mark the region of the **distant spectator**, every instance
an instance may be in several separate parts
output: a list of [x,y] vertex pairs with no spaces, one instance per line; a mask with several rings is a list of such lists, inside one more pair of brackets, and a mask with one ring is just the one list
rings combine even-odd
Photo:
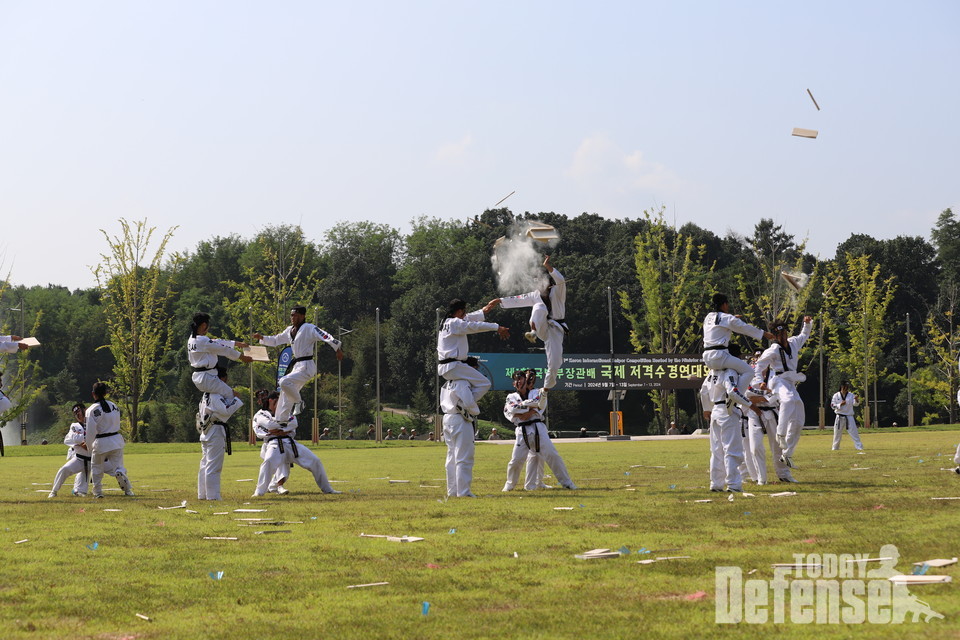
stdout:
[[349,440],[353,440],[355,439],[353,431],[353,429],[349,429],[348,432],[347,437],[344,439]]
[[318,440],[326,440],[330,438],[330,429],[328,428],[324,428],[322,432],[318,437]]
[[388,428],[385,435],[384,436],[383,440],[393,440],[397,438],[393,435],[392,429]]
[[406,440],[409,439],[409,433],[407,432],[406,427],[401,427],[400,431],[398,435],[398,439],[402,440]]
[[47,445],[48,443],[48,441],[44,438],[42,440],[40,444],[43,445]]
[[375,426],[371,424],[368,429],[366,433],[366,439],[371,440],[375,440],[376,438]]
[[430,432],[429,437],[426,439],[429,441],[436,441],[436,439],[435,432]]
[[415,429],[411,429],[410,434],[408,438],[409,440],[413,440],[417,439],[417,433]]
[[669,429],[667,430],[667,434],[672,436],[681,434],[680,430],[677,427],[674,421],[671,421]]
[[585,427],[581,427],[580,432],[580,438],[584,438],[588,437],[587,428]]
[[498,433],[497,432],[496,428],[492,428],[488,440],[497,440],[501,439]]

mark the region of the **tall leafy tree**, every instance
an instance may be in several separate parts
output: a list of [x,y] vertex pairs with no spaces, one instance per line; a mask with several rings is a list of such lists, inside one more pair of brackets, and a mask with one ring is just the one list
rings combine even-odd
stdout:
[[[640,300],[622,291],[620,297],[624,313],[631,323],[631,343],[637,352],[660,353],[688,353],[699,340],[699,320],[704,289],[708,287],[712,266],[703,263],[704,247],[694,245],[692,238],[676,232],[666,224],[662,209],[654,214],[644,211],[648,226],[635,238],[635,260],[636,278],[641,287]],[[665,430],[668,420],[671,394],[666,390],[653,390],[650,396],[660,416],[661,428]]]
[[115,399],[123,406],[131,440],[139,440],[141,403],[147,397],[156,373],[158,360],[169,346],[171,338],[171,318],[167,307],[173,293],[172,280],[178,264],[176,256],[167,261],[166,248],[175,231],[174,227],[165,232],[154,245],[156,228],[148,225],[146,220],[130,221],[119,219],[120,233],[114,236],[101,229],[108,246],[108,252],[101,254],[101,262],[92,270],[103,295],[105,316],[109,333],[109,348],[115,359],[114,374]]

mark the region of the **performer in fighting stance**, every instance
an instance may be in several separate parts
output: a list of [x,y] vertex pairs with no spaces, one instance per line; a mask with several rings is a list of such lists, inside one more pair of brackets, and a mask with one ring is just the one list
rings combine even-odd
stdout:
[[531,307],[529,325],[531,330],[523,335],[534,344],[537,338],[543,341],[547,362],[547,370],[543,383],[543,388],[549,390],[556,385],[558,373],[563,362],[563,340],[569,329],[565,321],[566,284],[564,276],[551,264],[550,256],[546,256],[543,265],[547,271],[548,281],[543,289],[519,295],[500,298],[496,300],[504,309]]
[[853,409],[859,405],[859,400],[850,390],[850,381],[842,381],[838,392],[834,394],[831,400],[831,407],[836,414],[832,450],[840,450],[840,441],[845,428],[848,432],[857,451],[862,451],[863,447],[859,436]]
[[93,385],[92,395],[95,402],[87,409],[86,414],[84,443],[91,456],[91,478],[92,490],[95,498],[103,498],[102,487],[102,478],[105,472],[115,475],[126,496],[134,496],[123,462],[124,439],[120,433],[120,411],[115,404],[104,399],[109,389],[105,383],[99,381]]
[[315,325],[305,322],[306,307],[296,306],[291,309],[290,316],[291,324],[281,333],[269,337],[257,332],[252,335],[262,344],[271,347],[288,344],[292,344],[293,356],[286,374],[278,380],[280,395],[275,418],[281,424],[288,422],[292,416],[299,414],[302,407],[300,389],[317,374],[317,367],[313,357],[315,343],[323,341],[336,351],[337,360],[343,360],[342,345],[340,341]]
[[726,295],[718,293],[713,296],[714,311],[706,315],[703,323],[704,339],[704,349],[702,358],[707,367],[715,371],[726,369],[733,369],[740,375],[752,373],[752,367],[740,358],[733,357],[729,352],[730,339],[733,333],[743,334],[756,340],[764,337],[771,340],[775,338],[773,334],[743,322],[740,318],[729,313],[729,301]]
[[208,338],[207,334],[210,327],[210,315],[205,313],[196,313],[191,324],[191,335],[187,343],[188,361],[193,370],[192,381],[200,392],[216,394],[231,399],[235,394],[229,385],[217,376],[217,357],[222,356],[233,361],[251,362],[253,358],[241,354],[235,349],[249,346],[243,342]]

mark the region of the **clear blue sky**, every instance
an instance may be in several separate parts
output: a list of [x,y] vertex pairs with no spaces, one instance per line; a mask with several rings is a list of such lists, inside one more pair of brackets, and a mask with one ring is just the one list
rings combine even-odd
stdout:
[[[93,286],[89,268],[106,248],[98,228],[117,232],[116,218],[144,218],[161,228],[179,225],[173,248],[192,249],[200,239],[235,232],[248,237],[269,223],[298,223],[316,241],[337,221],[372,220],[407,230],[414,217],[467,218],[517,190],[505,204],[513,210],[625,218],[662,204],[677,223],[693,222],[722,235],[731,229],[749,234],[760,217],[773,218],[825,259],[853,232],[888,238],[906,234],[927,237],[941,209],[960,206],[960,1],[737,2],[549,1],[152,2],[0,2],[0,254],[15,283]],[[790,136],[794,126],[820,130],[816,141]],[[823,110],[818,112],[805,92],[809,87]]]

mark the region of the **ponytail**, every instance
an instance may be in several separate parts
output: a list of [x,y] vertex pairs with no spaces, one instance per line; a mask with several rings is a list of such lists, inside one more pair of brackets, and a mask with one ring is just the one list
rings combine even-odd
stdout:
[[200,326],[206,322],[209,326],[210,319],[210,315],[206,313],[199,312],[199,313],[194,314],[192,322],[190,326],[191,332],[191,337],[197,337],[197,332]]
[[105,400],[105,396],[109,390],[108,386],[103,382],[98,382],[93,385],[93,393],[94,397],[99,403],[104,413],[110,413],[112,410],[109,403]]

